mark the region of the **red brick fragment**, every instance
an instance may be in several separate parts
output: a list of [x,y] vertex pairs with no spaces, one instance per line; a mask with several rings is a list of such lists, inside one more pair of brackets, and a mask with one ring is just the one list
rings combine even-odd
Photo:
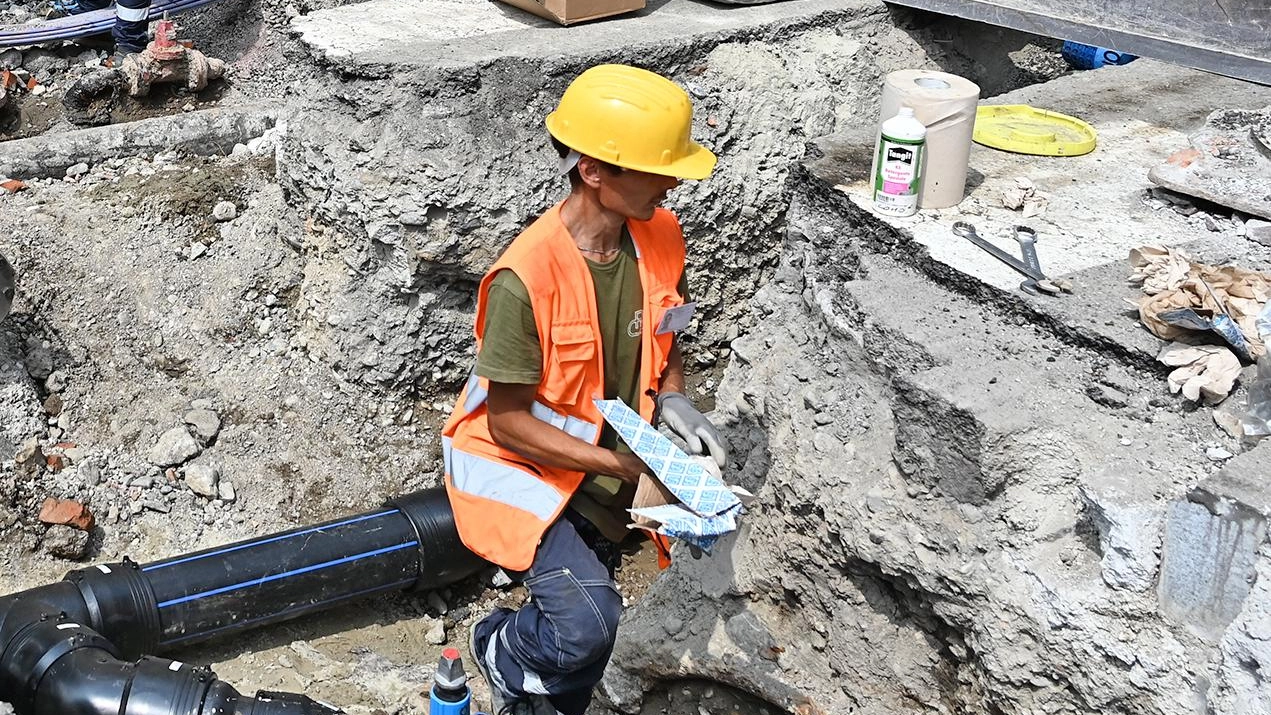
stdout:
[[46,455],[46,465],[54,474],[61,471],[66,467],[64,455],[55,454]]
[[84,505],[74,500],[65,500],[48,497],[43,503],[39,515],[39,520],[44,523],[66,525],[85,531],[89,531],[93,528],[95,521],[93,513]]
[[1197,160],[1201,158],[1202,154],[1199,150],[1192,148],[1176,151],[1168,157],[1167,163],[1178,166],[1181,168],[1185,168],[1189,166]]

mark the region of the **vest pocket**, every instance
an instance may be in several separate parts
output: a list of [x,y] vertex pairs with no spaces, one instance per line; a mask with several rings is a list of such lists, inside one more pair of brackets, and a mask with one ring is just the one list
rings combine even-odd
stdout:
[[595,336],[590,324],[585,322],[555,323],[551,327],[551,339],[549,367],[543,387],[543,395],[550,402],[566,405],[576,405],[582,397],[588,371],[592,366],[595,356]]

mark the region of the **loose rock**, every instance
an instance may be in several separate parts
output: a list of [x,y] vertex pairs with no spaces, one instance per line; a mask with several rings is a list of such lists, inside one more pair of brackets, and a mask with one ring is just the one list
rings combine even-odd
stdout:
[[95,463],[86,461],[79,465],[78,472],[85,485],[90,488],[98,485],[101,480],[101,473],[100,468]]
[[236,499],[236,493],[234,485],[231,481],[223,480],[218,483],[218,494],[220,499],[227,503],[234,502]]
[[425,640],[430,644],[441,645],[447,642],[447,636],[443,621],[437,618],[425,635]]
[[43,402],[43,408],[46,414],[52,417],[56,417],[61,414],[64,406],[62,399],[58,394],[52,394]]
[[40,82],[45,83],[56,74],[66,71],[69,66],[69,60],[58,55],[51,51],[43,49],[36,49],[26,52],[22,66]]
[[202,449],[190,434],[185,427],[174,427],[163,434],[147,456],[149,462],[158,466],[173,466],[182,464],[200,453]]
[[210,410],[204,409],[196,409],[186,413],[184,417],[185,423],[193,427],[196,434],[205,441],[211,440],[220,432],[221,422],[219,416]]
[[15,48],[10,48],[0,53],[0,68],[12,70],[22,66],[23,62],[23,53],[19,50]]
[[218,488],[220,476],[218,468],[207,465],[189,465],[185,471],[185,483],[195,493],[208,498],[216,498],[219,493]]
[[1220,447],[1211,447],[1206,450],[1206,457],[1212,461],[1223,461],[1231,458],[1233,454],[1227,450]]
[[65,172],[65,176],[69,178],[77,178],[88,173],[89,169],[88,164],[81,162],[68,167]]
[[53,556],[70,560],[77,560],[83,558],[87,553],[90,537],[89,533],[64,525],[52,525],[44,536],[43,543],[44,549]]
[[25,441],[19,450],[15,454],[14,458],[18,465],[26,467],[45,464],[45,457],[38,441],[34,436]]
[[213,209],[212,215],[215,220],[219,222],[229,221],[237,217],[237,208],[234,203],[227,201],[222,201],[217,203]]

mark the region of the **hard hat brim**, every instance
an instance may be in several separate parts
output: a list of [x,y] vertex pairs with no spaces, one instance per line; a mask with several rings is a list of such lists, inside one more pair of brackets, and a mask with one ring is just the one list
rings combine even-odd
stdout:
[[669,164],[661,166],[622,166],[626,168],[661,175],[691,180],[699,180],[707,178],[712,173],[717,161],[717,157],[713,152],[698,144],[692,143],[688,154]]

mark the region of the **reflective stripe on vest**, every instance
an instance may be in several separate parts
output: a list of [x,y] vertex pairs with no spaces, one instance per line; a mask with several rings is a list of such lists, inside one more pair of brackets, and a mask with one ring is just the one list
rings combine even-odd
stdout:
[[443,453],[447,471],[455,488],[471,495],[501,503],[533,514],[536,518],[546,521],[553,517],[563,502],[563,496],[551,486],[534,475],[520,469],[455,449],[450,438],[443,437]]
[[145,6],[136,8],[126,7],[122,4],[116,4],[116,15],[118,19],[129,22],[139,22],[148,20],[149,6],[149,2]]
[[463,406],[463,410],[467,413],[471,413],[483,404],[484,404],[488,397],[488,392],[481,384],[479,379],[474,370],[470,375],[465,390],[466,397]]
[[[454,448],[452,438],[442,437],[445,472],[451,476],[453,486],[460,491],[532,513],[541,520],[549,520],[564,501],[561,494],[549,484],[529,472]],[[530,413],[536,418],[588,443],[594,443],[598,426],[579,419],[563,415],[538,402],[533,402]],[[477,380],[475,373],[469,380]]]

